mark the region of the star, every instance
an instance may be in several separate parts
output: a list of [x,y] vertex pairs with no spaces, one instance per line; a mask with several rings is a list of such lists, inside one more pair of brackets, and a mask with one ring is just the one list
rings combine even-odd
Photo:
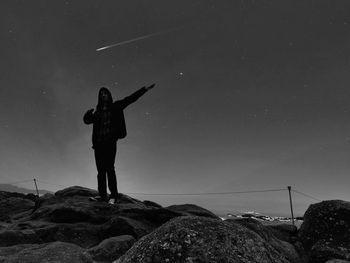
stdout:
[[180,72],[179,75],[182,76],[185,74],[182,72]]

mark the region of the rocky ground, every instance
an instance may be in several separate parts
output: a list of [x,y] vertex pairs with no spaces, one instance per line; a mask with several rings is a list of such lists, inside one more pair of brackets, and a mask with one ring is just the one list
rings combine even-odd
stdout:
[[256,262],[277,263],[318,262],[337,263],[350,261],[350,203],[338,200],[326,201],[310,206],[304,217],[304,222],[299,230],[291,224],[265,225],[251,218],[237,218],[222,220],[211,212],[198,206],[189,204],[164,207],[150,201],[141,201],[122,194],[117,205],[89,201],[89,197],[97,195],[96,191],[78,186],[74,186],[39,198],[31,194],[27,195],[15,193],[0,192],[0,262],[20,262],[25,263],[52,262],[95,262],[99,263],[154,262]]

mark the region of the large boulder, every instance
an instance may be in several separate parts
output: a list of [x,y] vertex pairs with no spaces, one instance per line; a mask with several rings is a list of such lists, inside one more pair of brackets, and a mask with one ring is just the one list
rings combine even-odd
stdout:
[[309,255],[310,261],[315,262],[324,262],[333,259],[337,259],[350,260],[350,202],[339,200],[330,200],[311,205],[307,210],[304,216],[304,221],[299,230],[299,237],[305,249]]
[[288,257],[277,250],[262,237],[253,231],[240,224],[204,217],[187,216],[176,218],[168,222],[151,233],[137,241],[131,249],[123,256],[115,262],[120,263],[134,263],[187,262],[210,262],[233,263],[237,262],[244,263],[259,263],[263,262],[270,263],[289,263]]
[[26,263],[59,263],[63,262],[86,263],[93,263],[93,261],[89,255],[81,248],[79,246],[68,243],[58,242],[54,242],[52,243],[43,244],[27,245],[19,245],[11,247],[1,248],[0,246],[0,263],[19,263],[17,262]]

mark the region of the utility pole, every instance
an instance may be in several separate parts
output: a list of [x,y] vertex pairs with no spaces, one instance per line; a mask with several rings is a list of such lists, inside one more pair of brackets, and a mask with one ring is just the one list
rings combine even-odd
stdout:
[[37,186],[36,179],[34,178],[35,187],[36,187],[37,196],[39,197],[39,192]]
[[294,226],[294,220],[293,207],[292,203],[291,190],[291,186],[286,187],[288,188],[289,194],[289,199],[290,203],[291,215],[292,223]]

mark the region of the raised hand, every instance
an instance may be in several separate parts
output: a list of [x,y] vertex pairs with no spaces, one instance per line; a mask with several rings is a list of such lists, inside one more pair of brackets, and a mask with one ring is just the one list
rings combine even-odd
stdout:
[[153,88],[154,88],[155,84],[154,82],[153,84],[148,87],[145,88],[148,90],[149,90]]

